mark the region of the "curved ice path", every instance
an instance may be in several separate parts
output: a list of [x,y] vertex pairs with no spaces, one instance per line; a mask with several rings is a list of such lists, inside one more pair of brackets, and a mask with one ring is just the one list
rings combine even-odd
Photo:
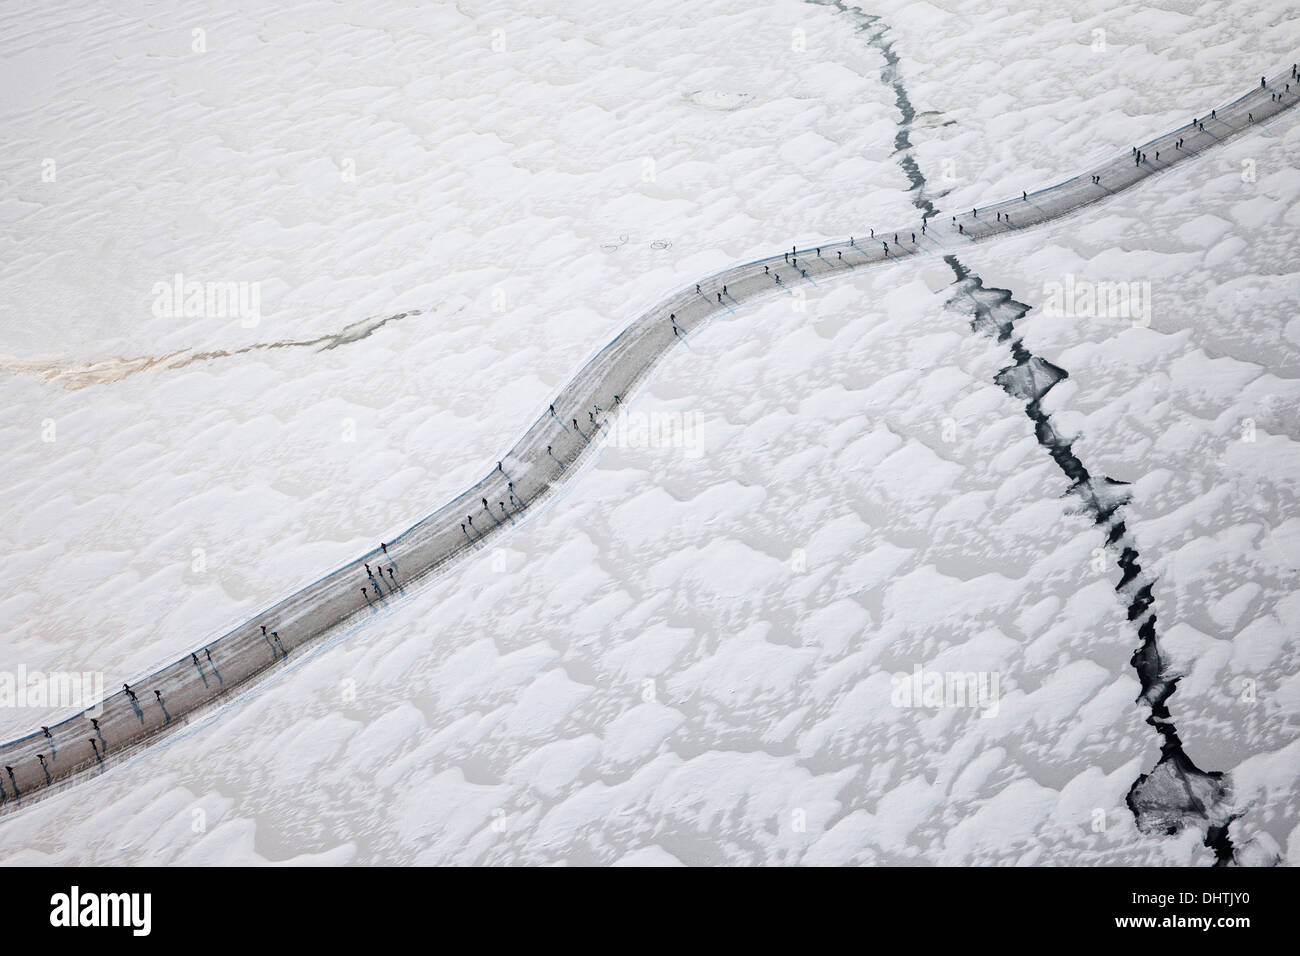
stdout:
[[[409,583],[445,571],[487,539],[510,528],[576,471],[618,407],[681,339],[719,313],[733,314],[736,307],[905,257],[938,254],[947,258],[968,245],[1066,216],[1190,160],[1290,108],[1296,95],[1275,103],[1261,86],[1218,110],[1203,132],[1189,124],[1143,145],[1142,151],[1163,151],[1167,160],[1135,162],[1133,155],[1121,155],[1089,171],[1032,193],[941,220],[882,231],[879,239],[852,239],[736,265],[675,293],[638,317],[583,366],[486,477],[388,544],[387,556],[377,548],[317,580],[192,653],[131,683],[138,701],[123,690],[106,697],[98,712],[81,712],[51,726],[49,738],[39,730],[0,746],[0,815],[120,763],[270,675],[293,652],[371,614],[400,597]],[[906,128],[910,106],[896,75],[896,60],[886,44],[888,67],[883,78],[894,86],[905,120],[897,140],[923,216],[934,217],[937,210],[923,194],[924,180],[910,157]],[[365,572],[365,564],[396,569],[391,581],[381,570],[379,584]],[[1175,151],[1172,143],[1183,136],[1188,147]]]

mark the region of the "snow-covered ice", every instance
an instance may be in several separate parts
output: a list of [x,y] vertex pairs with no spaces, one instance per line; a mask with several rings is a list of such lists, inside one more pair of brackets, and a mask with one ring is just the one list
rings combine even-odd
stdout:
[[[102,670],[109,688],[175,658],[431,511],[477,479],[586,357],[663,294],[739,260],[917,218],[894,153],[899,114],[878,53],[834,5],[769,3],[342,5],[309,0],[283,12],[180,3],[165,17],[49,3],[0,23],[3,353],[0,656],[4,668]],[[502,543],[137,759],[146,775],[113,772],[4,818],[0,854],[7,863],[977,863],[1206,864],[1200,833],[1139,835],[1124,795],[1159,756],[1129,659],[1137,642],[1099,531],[1074,504],[1017,398],[996,384],[1008,350],[952,309],[941,261],[919,258],[811,289],[803,312],[775,300],[715,322],[671,356],[623,414],[693,416],[692,446],[616,446]],[[1300,863],[1297,649],[1300,560],[1300,320],[1296,315],[1300,126],[1287,117],[1077,217],[963,252],[964,264],[1034,309],[1017,326],[1032,354],[1068,372],[1041,401],[1092,473],[1128,482],[1127,524],[1152,578],[1163,646],[1182,677],[1170,705],[1190,756],[1233,780],[1236,842]],[[1048,184],[1228,100],[1299,55],[1300,28],[1275,1],[1223,0],[1176,11],[1084,0],[1065,11],[959,2],[880,6],[913,104],[913,154],[945,211]],[[261,322],[154,315],[152,289],[178,272],[201,280],[261,282]],[[931,671],[997,673],[998,710],[892,705],[893,674]],[[1046,310],[1048,286],[1076,281],[1150,283],[1151,322]],[[0,707],[5,739],[49,721],[52,710]]]

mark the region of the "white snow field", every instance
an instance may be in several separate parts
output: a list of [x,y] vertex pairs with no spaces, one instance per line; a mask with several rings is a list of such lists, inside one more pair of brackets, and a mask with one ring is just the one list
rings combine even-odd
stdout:
[[[845,11],[809,3],[546,3],[214,5],[44,5],[0,18],[0,297],[6,316],[0,354],[1,669],[102,671],[109,690],[185,653],[435,509],[482,475],[584,360],[662,295],[736,261],[917,219],[894,148],[900,117],[880,56]],[[1130,657],[1137,644],[1099,528],[1079,512],[1019,402],[993,382],[1011,353],[949,307],[951,270],[923,257],[816,287],[799,312],[785,299],[746,309],[693,335],[625,407],[627,433],[682,415],[682,439],[614,446],[499,545],[336,638],[133,762],[1,819],[0,859],[7,863],[1188,864],[1213,861],[1195,826],[1163,838],[1138,833],[1124,795],[1160,756]],[[1169,704],[1189,757],[1231,778],[1240,861],[1299,863],[1300,575],[1300,264],[1300,127],[1291,111],[1269,126],[1071,219],[962,252],[965,267],[1034,308],[1017,326],[1027,348],[1070,373],[1043,402],[1091,473],[1133,483],[1126,521],[1154,587],[1161,643],[1183,676]],[[886,25],[913,108],[915,158],[945,214],[1051,183],[1224,103],[1300,57],[1300,28],[1279,0],[1019,7],[889,2],[863,9]],[[260,283],[260,321],[154,315],[154,287],[179,273],[196,281]],[[996,707],[898,707],[891,675],[916,669],[997,675]],[[1135,282],[1149,292],[1149,322],[1049,309],[1052,284]],[[66,709],[0,707],[0,739],[28,732]]]

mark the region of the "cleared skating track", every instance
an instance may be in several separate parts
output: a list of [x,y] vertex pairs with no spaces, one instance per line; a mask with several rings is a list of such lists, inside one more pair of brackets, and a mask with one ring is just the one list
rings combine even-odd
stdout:
[[[209,644],[130,684],[139,700],[120,690],[104,699],[96,730],[86,712],[52,725],[48,738],[39,730],[0,746],[0,814],[8,813],[119,763],[238,694],[294,659],[296,650],[397,601],[414,581],[445,571],[485,541],[523,520],[536,505],[573,475],[619,407],[676,343],[715,315],[776,295],[806,294],[812,286],[859,269],[917,255],[942,255],[1075,213],[1199,156],[1289,110],[1298,100],[1294,91],[1272,100],[1291,78],[1283,72],[1202,120],[1204,130],[1189,123],[1139,147],[1145,162],[1128,152],[1060,183],[972,211],[942,213],[923,227],[918,221],[833,244],[776,255],[730,268],[676,293],[636,318],[576,374],[554,399],[555,414],[545,410],[485,478],[389,543],[387,556],[377,549],[313,582]],[[374,568],[395,566],[395,578],[376,585],[364,569],[367,562]]]

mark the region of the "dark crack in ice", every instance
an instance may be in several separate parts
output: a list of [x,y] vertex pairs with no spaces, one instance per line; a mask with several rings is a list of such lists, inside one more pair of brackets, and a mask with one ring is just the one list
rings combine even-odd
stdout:
[[[1015,325],[1031,307],[1016,301],[1009,290],[988,288],[952,254],[943,258],[955,276],[955,292],[947,305],[969,314],[972,330],[1008,344],[1014,363],[999,372],[994,382],[1023,403],[1037,439],[1071,483],[1067,493],[1076,499],[1080,510],[1104,530],[1106,550],[1112,554],[1122,575],[1115,589],[1127,603],[1128,621],[1137,622],[1140,644],[1131,659],[1142,689],[1137,701],[1150,709],[1147,721],[1161,736],[1161,756],[1152,771],[1137,778],[1127,796],[1127,804],[1143,834],[1175,834],[1192,824],[1205,827],[1205,845],[1214,851],[1217,866],[1233,862],[1233,845],[1228,831],[1232,820],[1230,783],[1222,772],[1201,770],[1186,754],[1166,704],[1179,684],[1161,650],[1157,633],[1152,580],[1142,569],[1136,544],[1120,512],[1129,499],[1128,484],[1103,476],[1095,479],[1073,451],[1071,441],[1059,433],[1042,407],[1042,398],[1069,374],[1066,370],[1029,351],[1015,334]],[[892,89],[900,118],[894,140],[895,157],[910,184],[910,200],[927,220],[938,213],[912,151],[911,134],[918,116],[902,81],[899,61],[883,19],[838,0],[806,0],[816,5],[832,7],[854,21],[857,30],[882,57],[881,81]]]
[[986,288],[978,277],[970,274],[954,256],[944,258],[958,278],[949,306],[970,315],[972,329],[1008,344],[1014,364],[1002,369],[994,379],[1007,393],[1025,403],[1025,414],[1033,422],[1036,439],[1071,482],[1067,492],[1077,500],[1079,512],[1090,517],[1104,532],[1106,546],[1121,574],[1116,590],[1126,602],[1128,621],[1138,623],[1139,646],[1130,660],[1142,688],[1137,701],[1150,709],[1147,721],[1161,736],[1161,757],[1150,773],[1141,775],[1128,792],[1127,803],[1141,832],[1148,834],[1175,834],[1193,822],[1206,828],[1205,844],[1214,851],[1217,865],[1231,863],[1234,854],[1228,828],[1232,818],[1229,783],[1223,773],[1202,771],[1187,755],[1173,723],[1167,703],[1179,684],[1159,646],[1152,580],[1142,569],[1138,549],[1121,513],[1130,496],[1127,484],[1106,476],[1094,477],[1073,451],[1071,440],[1059,433],[1041,404],[1044,396],[1069,373],[1029,351],[1015,334],[1015,325],[1031,308],[1015,300],[1009,290]]

